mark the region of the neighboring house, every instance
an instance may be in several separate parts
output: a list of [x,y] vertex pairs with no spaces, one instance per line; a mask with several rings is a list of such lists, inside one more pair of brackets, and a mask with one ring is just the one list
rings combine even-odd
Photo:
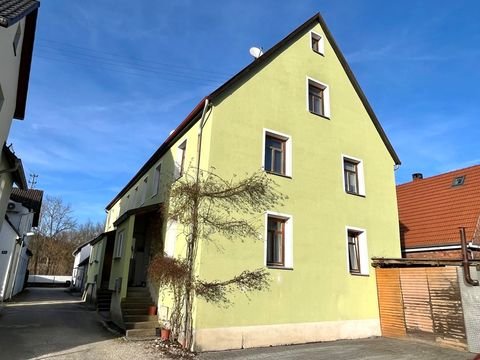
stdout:
[[411,182],[397,186],[398,207],[400,223],[400,232],[403,256],[409,258],[445,258],[462,259],[461,241],[459,229],[464,226],[470,257],[476,259],[480,258],[478,251],[480,246],[480,164],[427,178],[419,173],[414,174]]
[[75,290],[83,292],[85,288],[89,263],[92,247],[90,244],[90,241],[80,245],[76,248],[72,254],[75,258],[73,267],[72,278],[72,286]]
[[[13,118],[23,120],[25,116],[26,104],[36,25],[39,2],[32,0],[0,0],[0,122],[0,146],[3,146],[0,163],[0,219],[3,219],[10,196],[12,176],[19,168],[17,163],[11,159],[11,152],[5,146]],[[26,188],[23,183],[16,182],[20,188]]]
[[[192,169],[198,160],[202,169],[213,169],[222,178],[231,179],[234,174],[253,173],[261,168],[278,184],[278,189],[288,197],[284,204],[257,216],[263,222],[264,241],[237,242],[219,238],[221,253],[213,243],[199,243],[197,276],[209,279],[227,280],[246,269],[266,268],[272,279],[269,291],[250,294],[250,299],[238,294],[232,306],[225,308],[195,298],[194,326],[195,348],[199,350],[214,350],[366,337],[380,335],[380,327],[375,276],[370,265],[370,257],[400,257],[400,248],[394,174],[394,166],[400,162],[350,68],[321,16],[318,13],[200,102],[107,206],[106,231],[116,231],[109,286],[114,292],[111,303],[111,318],[120,326],[128,326],[127,306],[142,287],[149,287],[146,270],[154,248],[161,247],[167,256],[185,257],[185,243],[179,224],[162,220],[162,204],[166,204],[168,184]],[[152,291],[162,319],[171,309],[163,294]],[[268,237],[272,228],[281,229],[275,238]]]
[[11,195],[8,205],[4,223],[0,232],[0,300],[5,300],[10,298],[22,291],[25,285],[28,274],[27,270],[29,261],[32,254],[28,248],[32,234],[33,236],[32,228],[38,227],[39,216],[43,195],[43,191],[39,190],[25,190],[14,188]]

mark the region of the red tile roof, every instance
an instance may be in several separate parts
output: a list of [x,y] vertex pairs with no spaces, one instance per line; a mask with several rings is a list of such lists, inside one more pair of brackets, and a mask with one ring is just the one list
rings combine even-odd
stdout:
[[[468,168],[457,170],[428,178],[416,180],[397,186],[397,193],[402,245],[405,249],[412,248],[460,244],[459,227],[465,227],[467,240],[472,240],[475,236],[475,243],[478,243],[479,234],[477,229],[480,215],[480,164]],[[454,178],[464,176],[464,185],[453,186]]]

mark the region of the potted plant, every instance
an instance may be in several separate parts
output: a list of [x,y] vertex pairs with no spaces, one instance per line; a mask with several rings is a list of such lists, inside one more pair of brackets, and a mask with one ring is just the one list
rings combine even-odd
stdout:
[[153,305],[149,305],[151,306],[148,306],[148,315],[156,315],[157,313],[157,306]]
[[161,332],[160,330],[161,335],[161,337],[160,335],[162,341],[168,341],[170,338],[171,329],[170,328],[170,324],[167,322],[165,322],[161,328]]

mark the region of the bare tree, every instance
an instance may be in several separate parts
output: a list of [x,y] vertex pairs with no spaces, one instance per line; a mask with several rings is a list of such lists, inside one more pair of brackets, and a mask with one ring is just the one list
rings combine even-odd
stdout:
[[67,273],[67,266],[59,266],[62,259],[71,259],[71,252],[75,247],[67,241],[68,238],[67,233],[76,229],[76,222],[72,214],[73,212],[69,204],[65,204],[61,198],[47,195],[43,201],[40,216],[40,224],[30,245],[33,255],[33,273],[36,274],[40,271],[45,274],[54,274]]
[[42,204],[40,224],[38,231],[42,236],[54,238],[67,231],[75,230],[77,224],[72,214],[73,212],[70,205],[64,203],[61,197],[56,197],[47,195]]
[[268,289],[269,283],[268,273],[264,269],[246,270],[231,279],[221,281],[217,280],[201,279],[196,276],[195,267],[199,241],[214,241],[212,235],[219,234],[230,240],[259,239],[259,214],[282,202],[285,197],[277,190],[276,185],[264,172],[258,172],[240,179],[225,180],[211,171],[197,170],[195,176],[186,175],[174,183],[170,189],[167,218],[179,222],[184,229],[183,233],[187,246],[185,258],[173,259],[165,257],[160,253],[155,256],[149,267],[149,277],[161,287],[168,287],[174,295],[174,305],[169,319],[172,327],[172,336],[183,337],[187,349],[192,345],[192,310],[194,298],[198,296],[209,302],[227,306],[230,302],[228,294],[236,289],[246,292]]

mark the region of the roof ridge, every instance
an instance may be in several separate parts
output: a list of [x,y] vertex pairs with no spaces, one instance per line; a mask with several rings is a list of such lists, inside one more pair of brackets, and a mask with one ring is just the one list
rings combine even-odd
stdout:
[[442,173],[434,175],[428,177],[413,181],[413,180],[400,184],[399,184],[395,187],[402,187],[406,185],[415,184],[420,184],[423,182],[430,181],[440,177],[445,177],[456,172],[460,172],[469,170],[473,168],[479,167],[480,169],[480,164],[476,164],[476,165],[467,166],[467,167],[454,170],[452,170]]

